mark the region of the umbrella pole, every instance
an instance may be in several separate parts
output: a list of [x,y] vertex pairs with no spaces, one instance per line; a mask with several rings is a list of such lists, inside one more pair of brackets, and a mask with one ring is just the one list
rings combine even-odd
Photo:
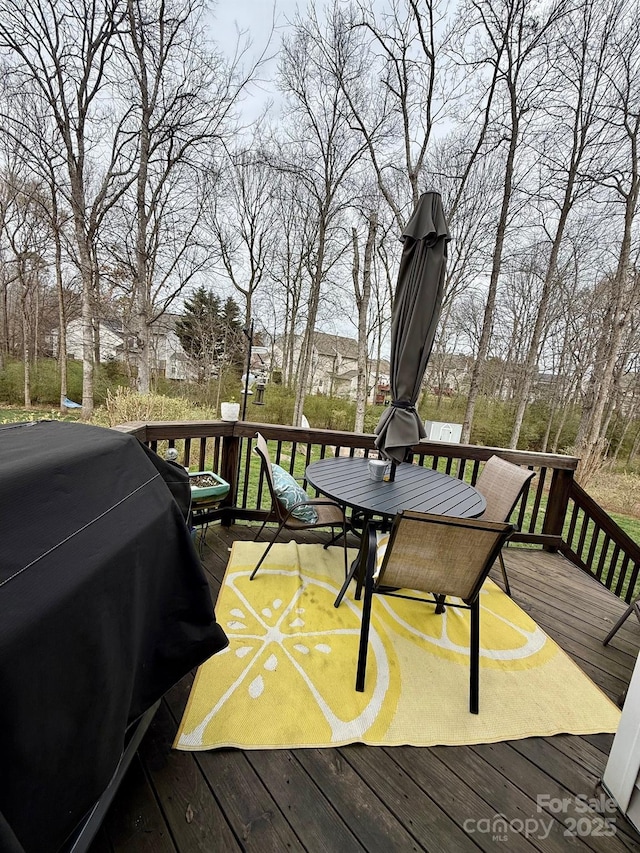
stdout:
[[392,462],[390,468],[389,479],[388,477],[389,482],[393,482],[395,480],[396,464],[395,462]]

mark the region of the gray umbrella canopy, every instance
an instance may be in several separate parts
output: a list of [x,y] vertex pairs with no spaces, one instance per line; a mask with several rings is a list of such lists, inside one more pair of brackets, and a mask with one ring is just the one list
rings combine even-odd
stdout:
[[402,235],[404,245],[401,258],[392,315],[390,370],[391,406],[383,412],[375,431],[376,435],[375,444],[383,456],[396,464],[404,461],[409,449],[427,435],[415,407],[426,367],[431,353],[442,302],[448,241],[450,237],[439,192],[429,191],[421,195],[415,210]]

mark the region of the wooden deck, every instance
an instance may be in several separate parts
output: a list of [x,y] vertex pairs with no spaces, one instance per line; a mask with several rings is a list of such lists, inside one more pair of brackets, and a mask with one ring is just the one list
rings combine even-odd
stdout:
[[[331,749],[251,751],[225,750],[196,753],[173,751],[170,747],[193,680],[189,675],[166,696],[92,846],[91,853],[140,853],[256,851],[410,851],[549,851],[640,851],[640,837],[621,815],[581,814],[579,797],[599,797],[599,784],[613,735],[577,736],[564,735],[466,747],[373,748],[356,745]],[[613,595],[560,556],[512,547],[505,556],[514,597],[608,695],[615,699],[627,686],[640,644],[640,624],[631,616],[607,649],[600,642],[625,606]],[[256,528],[238,524],[228,530],[217,525],[209,529],[203,558],[214,595],[219,590],[232,540],[253,538]],[[568,799],[567,811],[557,814],[536,811],[537,795]],[[615,834],[609,837],[601,817],[614,818]],[[502,815],[510,826],[490,831],[496,816]],[[303,541],[323,541],[323,533],[306,535]],[[579,835],[566,834],[573,825]]]

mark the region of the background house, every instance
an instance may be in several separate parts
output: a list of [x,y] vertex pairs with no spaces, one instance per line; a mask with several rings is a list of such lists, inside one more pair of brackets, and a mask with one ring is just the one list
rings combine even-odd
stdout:
[[[175,323],[180,315],[164,314],[154,322],[151,328],[150,344],[151,348],[151,368],[155,376],[176,380],[191,380],[195,378],[195,372],[188,357],[184,351],[175,330]],[[100,321],[99,326],[99,355],[101,363],[113,360],[134,363],[137,346],[135,337],[126,331],[121,325],[107,321]],[[68,322],[66,330],[67,357],[82,360],[83,348],[83,337],[82,320],[77,318]],[[57,358],[59,333],[57,329],[52,332],[52,345],[53,353]]]
[[[316,331],[314,335],[308,390],[309,394],[321,394],[355,400],[357,393],[358,365],[358,345],[355,339]],[[385,360],[369,360],[368,365],[368,402],[373,403],[380,394],[380,388],[388,386],[389,380],[389,362]],[[282,368],[284,356],[284,338],[278,338],[274,346],[274,357],[278,366]],[[298,365],[303,336],[297,334],[294,339],[294,365]]]

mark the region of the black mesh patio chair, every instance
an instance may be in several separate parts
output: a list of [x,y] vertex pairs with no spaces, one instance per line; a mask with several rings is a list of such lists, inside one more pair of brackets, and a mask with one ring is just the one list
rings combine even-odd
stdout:
[[[447,606],[461,607],[470,610],[470,712],[479,713],[479,678],[480,620],[479,597],[480,590],[500,550],[514,530],[511,524],[464,519],[405,511],[396,516],[389,540],[381,560],[377,548],[378,536],[375,530],[369,528],[367,542],[365,588],[355,690],[364,691],[371,611],[374,593],[425,601],[425,607],[435,607],[432,618]],[[430,593],[434,598],[419,597],[416,592]],[[449,595],[462,601],[449,600]]]
[[[278,527],[267,548],[249,578],[253,580],[257,572],[280,533],[285,529],[299,531],[325,527],[330,527],[333,533],[336,527],[342,528],[345,573],[346,577],[348,570],[347,533],[349,528],[343,507],[334,501],[326,499],[312,499],[307,497],[287,508],[277,494],[275,485],[272,464],[266,440],[257,432],[255,451],[260,458],[262,472],[268,487],[271,499],[271,508],[253,541],[257,541],[267,523],[273,521],[278,523]],[[317,514],[317,521],[304,521],[293,515],[297,508],[312,506]],[[337,537],[333,535],[329,542],[324,545],[325,549],[332,545]]]
[[[480,519],[495,522],[506,522],[531,479],[535,476],[535,472],[506,461],[494,455],[485,464],[474,486],[486,498],[486,508]],[[507,595],[511,596],[510,586],[502,553],[498,552],[498,556]]]

